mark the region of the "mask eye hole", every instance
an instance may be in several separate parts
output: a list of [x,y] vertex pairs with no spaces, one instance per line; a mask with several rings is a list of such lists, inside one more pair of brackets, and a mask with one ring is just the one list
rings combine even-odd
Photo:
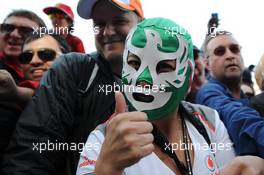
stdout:
[[175,71],[176,67],[176,60],[162,60],[164,61],[160,61],[157,65],[156,70],[157,74],[169,72],[171,72]]
[[127,60],[127,64],[134,68],[136,70],[138,70],[141,64],[141,61],[138,56],[135,55],[131,53],[129,53],[128,56]]

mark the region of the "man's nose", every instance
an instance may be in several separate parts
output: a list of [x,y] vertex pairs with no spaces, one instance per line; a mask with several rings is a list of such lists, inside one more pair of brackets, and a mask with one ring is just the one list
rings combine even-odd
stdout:
[[22,38],[22,37],[19,32],[17,28],[16,28],[8,35],[10,36],[18,38]]
[[226,52],[225,55],[227,59],[235,59],[238,55],[238,53],[234,53],[229,49],[231,48],[226,48]]
[[104,28],[103,35],[106,36],[110,36],[115,34],[116,33],[115,30],[115,26],[112,24],[107,23]]
[[40,58],[39,58],[37,54],[34,54],[34,55],[30,63],[30,65],[34,66],[38,66],[44,63],[43,62]]

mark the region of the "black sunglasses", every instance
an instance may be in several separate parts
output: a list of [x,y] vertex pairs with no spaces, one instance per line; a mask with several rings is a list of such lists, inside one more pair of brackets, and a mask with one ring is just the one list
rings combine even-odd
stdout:
[[[57,52],[51,49],[44,49],[37,51],[38,58],[39,57],[43,62],[50,61],[54,60],[56,58]],[[35,53],[36,52],[30,51],[24,51],[26,52],[22,52],[19,56],[19,60],[21,64],[29,64],[31,61]]]
[[[220,47],[215,48],[214,53],[214,55],[218,56],[222,56],[226,53],[226,49],[227,47],[222,46],[218,46]],[[237,54],[240,53],[241,47],[239,45],[235,44],[231,44],[230,46],[229,44],[228,48],[233,54]]]
[[0,24],[0,31],[3,33],[10,33],[14,31],[16,29],[17,29],[19,34],[24,37],[29,36],[27,35],[32,35],[34,30],[33,29],[33,28],[22,26],[17,26],[12,24],[8,24],[2,23],[4,24]]

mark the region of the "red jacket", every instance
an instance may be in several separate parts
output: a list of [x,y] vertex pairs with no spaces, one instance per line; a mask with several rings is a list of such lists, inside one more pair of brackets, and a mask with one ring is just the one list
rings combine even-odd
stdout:
[[21,68],[20,64],[18,64],[15,62],[7,58],[3,52],[0,52],[0,61],[3,67],[3,69],[7,70],[12,76],[17,84],[19,84],[22,80],[23,82],[24,74]]
[[71,48],[72,53],[73,52],[76,52],[85,53],[85,50],[82,42],[81,39],[76,36],[70,34],[68,35],[67,35],[66,39],[68,43]]
[[19,86],[24,87],[30,88],[34,90],[38,88],[39,86],[39,82],[38,81],[24,80],[26,81],[22,81],[19,85]]

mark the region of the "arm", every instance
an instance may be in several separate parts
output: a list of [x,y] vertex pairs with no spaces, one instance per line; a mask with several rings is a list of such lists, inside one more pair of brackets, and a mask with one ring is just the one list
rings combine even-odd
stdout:
[[0,95],[1,99],[6,101],[15,103],[19,105],[24,106],[31,98],[34,93],[34,90],[27,88],[17,86],[12,76],[8,71],[4,70],[0,70]]
[[235,151],[240,155],[250,154],[251,155],[257,155],[264,158],[264,138],[263,140],[264,132],[264,118],[258,114],[255,110],[242,104],[235,99],[229,96],[225,93],[225,89],[221,86],[217,84],[212,83],[208,83],[199,90],[197,95],[196,102],[216,109],[219,114],[221,119],[225,125],[231,138],[234,143]]
[[232,160],[220,173],[220,175],[264,175],[264,160],[258,157],[252,156],[239,156]]
[[17,96],[18,102],[19,104],[24,105],[31,100],[32,95],[33,97],[34,91],[34,90],[30,88],[23,87],[19,87],[18,85],[17,89],[18,93],[18,98]]
[[101,148],[105,138],[102,132],[96,129],[89,136],[86,142],[83,150],[80,156],[80,158],[77,169],[76,175],[85,175],[83,174],[90,175],[113,175],[121,175],[122,171],[114,171],[113,167],[102,160],[98,159],[99,155],[101,151]]
[[[89,137],[84,148],[79,162],[77,171],[77,175],[87,174],[102,175],[121,175],[127,167],[131,166],[138,162],[142,158],[152,153],[154,149],[153,140],[153,136],[151,132],[153,128],[151,123],[147,121],[147,117],[145,113],[141,112],[125,112],[126,107],[125,100],[121,93],[116,93],[116,108],[115,113],[107,124],[105,131],[105,139],[103,134],[99,130],[95,130]],[[99,148],[96,144],[100,145]]]
[[[48,143],[68,143],[73,129],[73,125],[76,119],[75,112],[77,97],[77,86],[79,82],[79,76],[83,77],[79,73],[89,58],[74,55],[67,54],[69,55],[64,55],[54,63],[52,67],[41,81],[40,86],[24,111],[18,120],[14,134],[9,146],[3,159],[2,170],[2,174],[53,174],[65,174],[67,155],[68,155],[67,151],[47,151]],[[40,150],[41,147],[44,150]]]

